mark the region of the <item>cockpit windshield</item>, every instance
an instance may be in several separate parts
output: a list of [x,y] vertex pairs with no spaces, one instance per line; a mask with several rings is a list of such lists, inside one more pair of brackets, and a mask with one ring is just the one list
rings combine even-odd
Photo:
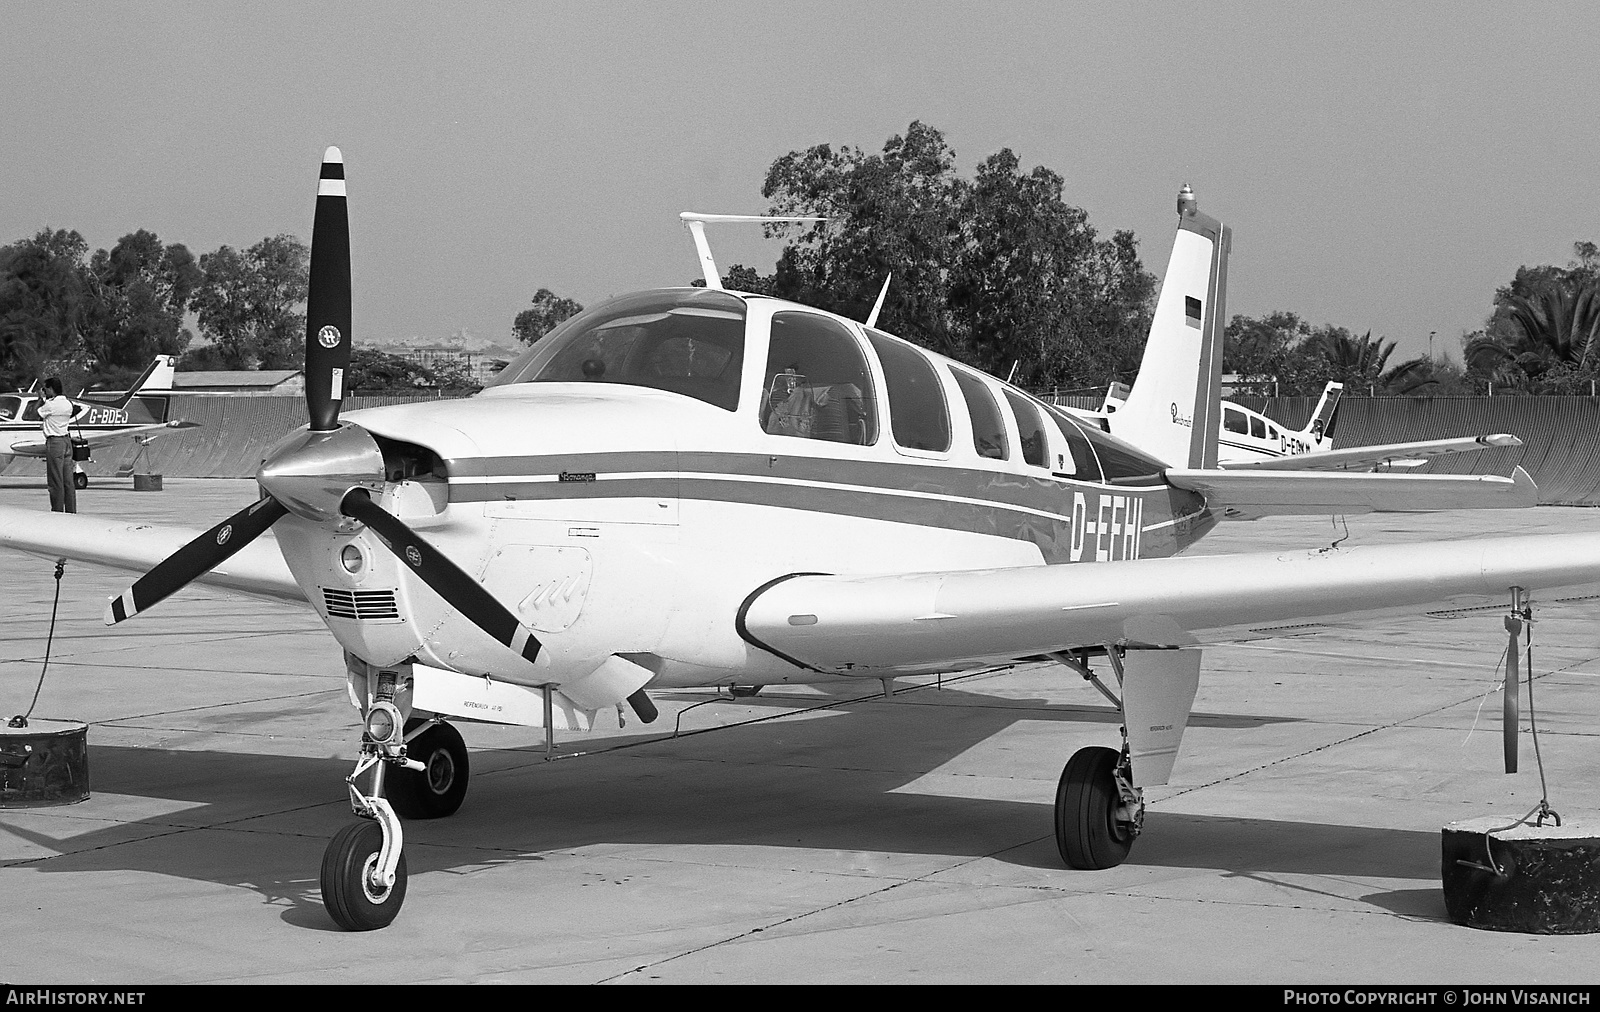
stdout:
[[567,320],[503,370],[489,386],[531,382],[597,382],[626,384],[681,393],[732,412],[737,409],[743,360],[746,307],[743,300],[718,290],[681,289],[639,293],[607,301]]

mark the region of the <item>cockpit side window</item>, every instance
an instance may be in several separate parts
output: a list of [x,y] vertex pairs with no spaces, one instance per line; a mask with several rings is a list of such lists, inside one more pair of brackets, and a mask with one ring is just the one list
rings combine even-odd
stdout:
[[1257,416],[1250,416],[1251,435],[1256,438],[1263,439],[1267,438],[1267,430],[1265,420]]
[[893,436],[898,445],[906,449],[947,452],[951,445],[951,429],[948,408],[939,378],[929,361],[910,344],[869,328],[867,334],[884,370]]
[[20,406],[21,398],[10,396],[0,396],[0,421],[16,420]]
[[797,312],[777,312],[772,318],[769,356],[764,375],[761,425],[767,433],[871,446],[877,440],[877,415],[871,377],[863,351],[851,332],[836,321],[816,314]]
[[490,386],[529,382],[598,382],[634,385],[680,393],[730,411],[737,410],[744,348],[745,306],[743,300],[717,290],[693,289],[647,292],[612,300],[572,317],[503,370]]
[[1040,412],[1029,400],[1013,390],[1007,389],[1005,394],[1017,423],[1023,459],[1028,464],[1040,467],[1047,467],[1048,451],[1048,442]]
[[1089,426],[1082,426],[1059,408],[1047,408],[1045,414],[1056,426],[1065,440],[1071,457],[1059,460],[1055,473],[1092,481],[1100,481],[1103,477],[1097,457],[1084,430]]
[[1007,435],[998,405],[985,383],[976,376],[953,366],[950,370],[965,401],[971,421],[974,447],[980,457],[1003,460],[1008,459],[1009,451]]
[[1248,423],[1245,415],[1241,409],[1224,404],[1224,427],[1226,431],[1242,434],[1248,434]]

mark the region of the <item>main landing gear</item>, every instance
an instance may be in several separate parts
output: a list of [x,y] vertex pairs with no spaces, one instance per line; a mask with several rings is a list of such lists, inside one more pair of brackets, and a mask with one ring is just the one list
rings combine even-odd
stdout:
[[[468,753],[458,730],[438,719],[407,721],[404,736],[393,733],[399,712],[385,701],[371,707],[356,770],[346,779],[354,812],[365,821],[348,826],[334,836],[323,855],[320,882],[324,905],[333,920],[345,930],[364,931],[385,927],[396,918],[406,895],[407,875],[400,817],[427,819],[449,816],[459,808],[466,793],[469,775]],[[369,770],[373,772],[371,794],[363,793],[356,781]]]
[[1128,754],[1103,747],[1089,747],[1078,750],[1066,765],[1058,785],[1054,809],[1055,836],[1060,855],[1070,868],[1085,870],[1099,870],[1117,866],[1127,858],[1134,840],[1142,830],[1144,807],[1141,791],[1131,785]]
[[[1099,746],[1079,749],[1066,764],[1058,784],[1054,808],[1054,830],[1059,853],[1069,867],[1082,870],[1102,870],[1120,865],[1127,858],[1135,838],[1142,832],[1145,808],[1141,788],[1133,787],[1126,715],[1123,711],[1123,748],[1119,751]],[[1088,667],[1089,652],[1051,654],[1056,661],[1077,671],[1122,712],[1124,704]],[[1104,650],[1120,682],[1124,682],[1121,653],[1110,646]]]

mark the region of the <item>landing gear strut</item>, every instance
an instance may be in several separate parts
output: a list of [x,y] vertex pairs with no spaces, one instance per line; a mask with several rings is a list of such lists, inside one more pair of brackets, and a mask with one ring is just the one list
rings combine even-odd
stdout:
[[[458,730],[438,719],[406,721],[404,736],[394,733],[400,717],[392,702],[392,680],[380,689],[380,697],[369,709],[367,728],[356,769],[347,779],[353,811],[364,820],[340,831],[329,843],[322,862],[320,882],[325,909],[342,929],[362,932],[387,926],[398,914],[406,893],[407,875],[400,818],[439,818],[455,813],[466,794],[469,773],[467,751]],[[364,793],[356,783],[369,769],[373,773],[370,793]]]
[[1134,840],[1142,829],[1144,806],[1141,792],[1130,784],[1127,754],[1104,747],[1087,747],[1076,752],[1065,767],[1058,786],[1054,808],[1056,841],[1062,858],[1072,869],[1099,870],[1117,866],[1127,858]]
[[[1066,765],[1059,782],[1054,807],[1054,826],[1058,852],[1069,867],[1082,870],[1100,870],[1118,866],[1127,858],[1135,838],[1142,832],[1145,807],[1141,789],[1133,786],[1124,702],[1088,668],[1089,650],[1049,655],[1054,659],[1082,675],[1124,715],[1122,751],[1097,746],[1077,750]],[[1108,644],[1103,650],[1121,686],[1126,689],[1121,650]]]

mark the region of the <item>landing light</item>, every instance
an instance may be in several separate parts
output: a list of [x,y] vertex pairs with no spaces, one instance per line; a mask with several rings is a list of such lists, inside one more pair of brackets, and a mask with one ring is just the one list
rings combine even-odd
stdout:
[[365,719],[365,732],[375,744],[386,745],[395,743],[401,724],[398,711],[393,704],[385,701],[380,701],[373,704]]
[[358,574],[363,570],[365,563],[363,554],[357,546],[349,544],[342,549],[340,556],[341,565],[351,574]]

